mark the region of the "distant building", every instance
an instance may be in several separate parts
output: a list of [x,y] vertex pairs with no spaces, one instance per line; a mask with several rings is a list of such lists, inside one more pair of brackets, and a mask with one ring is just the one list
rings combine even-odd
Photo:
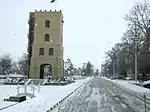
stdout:
[[44,77],[44,67],[48,65],[50,66],[50,71],[53,79],[54,78],[59,78],[64,76],[64,69],[63,50],[64,50],[63,45],[63,15],[61,11],[43,11],[39,10],[41,11],[30,12],[29,17],[29,23],[28,21],[29,26],[28,43],[28,51],[29,57],[28,55],[29,63],[28,72],[29,78],[36,79],[43,79]]

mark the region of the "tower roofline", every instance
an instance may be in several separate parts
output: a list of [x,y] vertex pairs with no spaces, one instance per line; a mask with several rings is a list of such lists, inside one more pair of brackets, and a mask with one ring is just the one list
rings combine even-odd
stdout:
[[49,12],[60,13],[63,11],[61,10],[57,11],[59,10],[36,10],[33,12],[30,13],[40,12],[38,13],[43,12],[41,13],[45,12]]

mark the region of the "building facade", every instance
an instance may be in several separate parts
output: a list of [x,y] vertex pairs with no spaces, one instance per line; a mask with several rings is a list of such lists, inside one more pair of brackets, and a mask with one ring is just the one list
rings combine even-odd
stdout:
[[53,78],[59,78],[63,77],[64,73],[64,69],[63,50],[63,16],[62,11],[43,11],[39,10],[41,11],[30,12],[29,16],[29,20],[28,24],[29,24],[28,44],[28,57],[29,61],[28,74],[29,78],[36,79],[43,79],[44,77],[44,67],[48,65],[50,66],[50,68],[51,74]]

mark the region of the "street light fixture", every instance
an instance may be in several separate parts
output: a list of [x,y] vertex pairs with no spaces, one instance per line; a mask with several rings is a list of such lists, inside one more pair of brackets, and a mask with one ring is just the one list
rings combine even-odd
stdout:
[[132,38],[135,43],[134,48],[134,53],[135,59],[134,57],[135,61],[135,82],[137,85],[137,64],[138,60],[137,56],[138,50],[137,51],[139,39],[140,31],[138,27],[137,29],[137,25],[135,20],[134,26],[130,28],[134,30],[134,38]]
[[137,64],[138,60],[137,55],[137,45],[138,39],[136,39],[138,38],[134,39],[135,43],[135,53],[134,51],[135,59],[135,82],[137,85]]

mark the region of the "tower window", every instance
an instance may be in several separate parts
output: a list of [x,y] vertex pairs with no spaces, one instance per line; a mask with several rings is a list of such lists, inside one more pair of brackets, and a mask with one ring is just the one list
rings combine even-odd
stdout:
[[50,27],[50,22],[51,21],[47,20],[45,22],[45,27]]
[[50,39],[48,38],[50,38],[49,34],[45,34],[45,41],[50,41]]
[[53,55],[54,53],[54,49],[53,48],[49,48],[49,55]]
[[40,48],[39,51],[39,55],[44,55],[44,48]]

